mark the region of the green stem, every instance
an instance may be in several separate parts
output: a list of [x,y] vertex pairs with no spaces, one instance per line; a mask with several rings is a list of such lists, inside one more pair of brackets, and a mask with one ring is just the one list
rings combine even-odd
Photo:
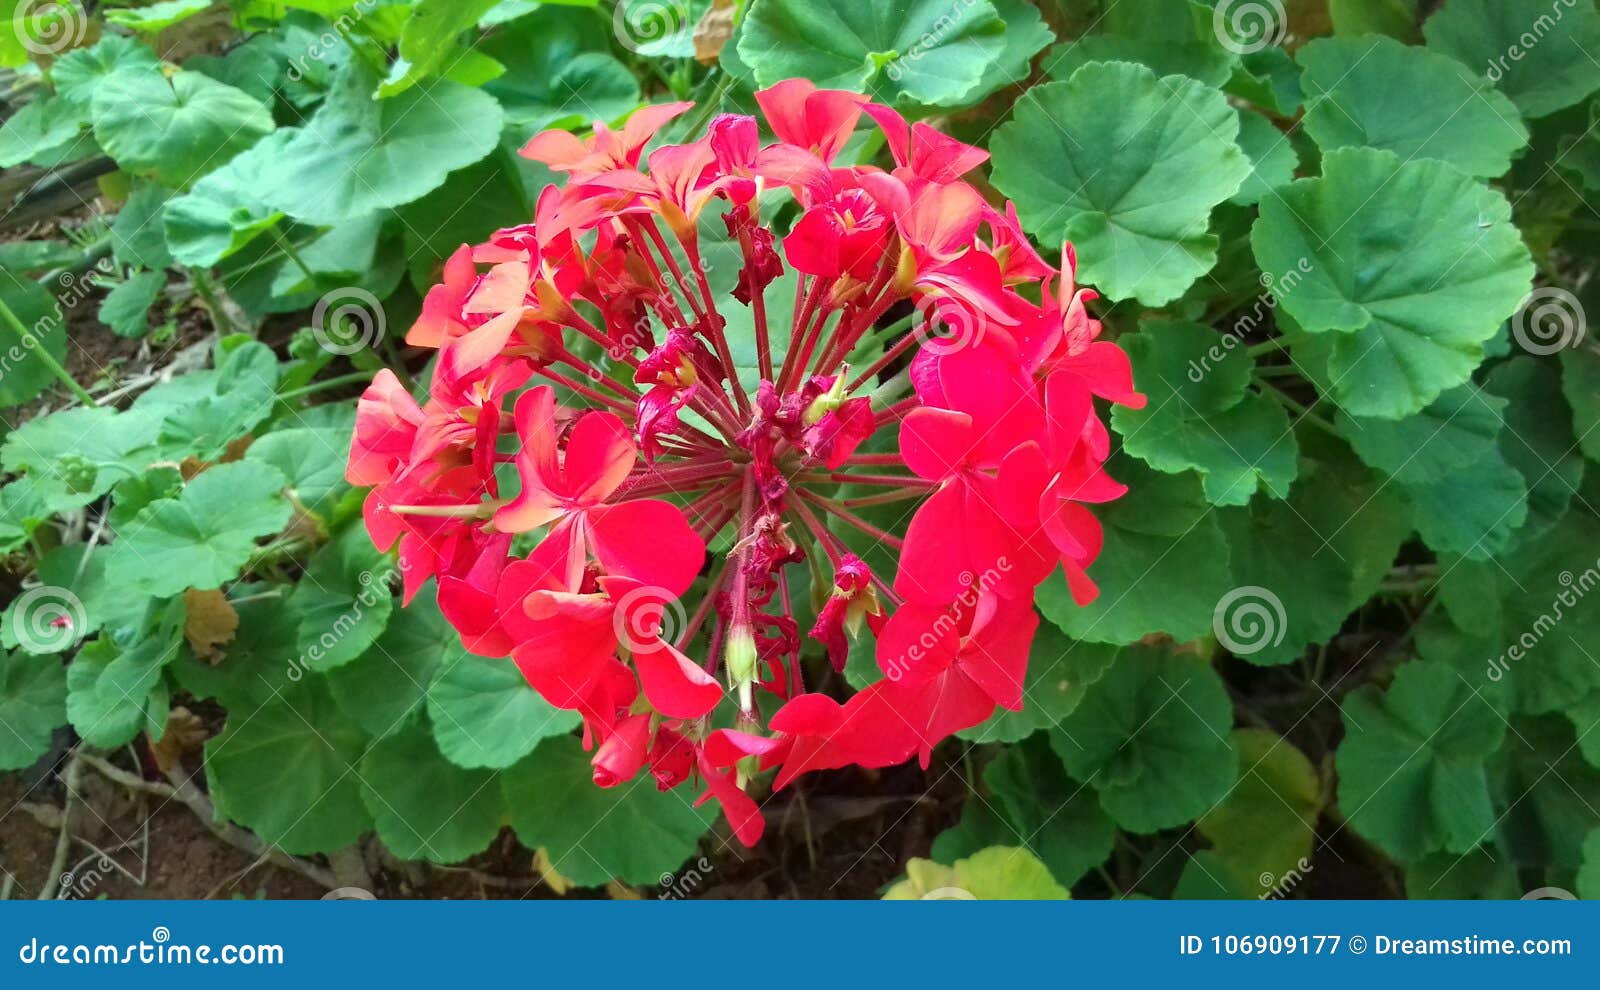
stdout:
[[0,315],[17,335],[22,346],[31,351],[41,364],[82,402],[88,406],[96,406],[97,402],[91,394],[72,377],[65,367],[50,354],[29,328],[28,329],[4,301],[0,299]]
[[314,289],[317,283],[317,276],[309,267],[289,240],[281,231],[278,226],[274,225],[269,230],[275,242],[283,253],[305,276],[311,283]]
[[236,331],[222,304],[209,275],[203,271],[195,269],[186,269],[196,293],[209,312],[215,329],[221,336],[228,336]]
[[351,384],[369,382],[372,377],[370,373],[364,371],[349,373],[309,384],[305,386],[283,393],[278,397],[282,401],[287,401],[329,389]]

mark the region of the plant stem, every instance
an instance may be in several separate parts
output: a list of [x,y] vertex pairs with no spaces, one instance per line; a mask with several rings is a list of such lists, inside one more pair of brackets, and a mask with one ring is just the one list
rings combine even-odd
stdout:
[[93,396],[73,378],[66,368],[51,355],[33,333],[22,322],[4,301],[0,299],[0,315],[17,335],[20,343],[32,353],[47,370],[65,386],[84,404],[92,407],[98,405]]
[[208,274],[197,269],[186,269],[196,293],[209,312],[215,330],[222,336],[228,336],[235,332],[235,328],[223,307]]
[[370,382],[372,375],[367,372],[354,372],[312,383],[305,386],[282,393],[279,397],[280,401],[287,401],[326,390],[350,384]]

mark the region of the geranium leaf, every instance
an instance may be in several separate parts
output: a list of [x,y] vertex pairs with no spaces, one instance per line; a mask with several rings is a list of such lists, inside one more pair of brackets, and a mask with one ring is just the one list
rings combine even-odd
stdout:
[[385,555],[376,550],[363,526],[351,526],[312,556],[287,602],[299,619],[297,650],[312,671],[323,672],[350,662],[366,651],[386,628],[394,604],[387,578],[396,571]]
[[954,17],[944,0],[900,0],[885,4],[863,4],[850,0],[765,0],[753,7],[739,31],[738,56],[753,69],[758,83],[764,87],[791,77],[807,77],[819,87],[871,92],[882,102],[952,106],[966,101],[1005,51],[1004,24],[989,0],[971,0]]
[[[1403,162],[1390,152],[1349,148],[1325,154],[1322,177],[1298,180],[1264,200],[1251,234],[1255,255],[1264,272],[1274,276],[1279,308],[1303,331],[1319,336],[1296,350],[1296,357],[1327,380],[1334,399],[1352,415],[1397,419],[1421,410],[1447,389],[1463,383],[1483,357],[1483,345],[1520,304],[1533,274],[1528,252],[1511,221],[1505,198],[1443,163],[1430,160]],[[1305,273],[1290,284],[1284,277],[1294,271]]]
[[[432,589],[420,592],[410,603],[391,617],[380,635],[354,662],[330,672],[328,680],[334,696],[348,716],[374,738],[383,738],[416,721],[423,708],[429,688],[440,671],[456,663],[465,655],[458,636],[439,612]],[[375,580],[373,588],[387,594],[387,587]],[[302,635],[316,626],[302,624]],[[352,531],[365,536],[357,526]]]
[[580,886],[599,886],[617,878],[629,883],[654,884],[663,874],[677,869],[693,852],[715,813],[710,807],[693,808],[691,798],[677,790],[660,792],[647,774],[609,789],[595,787],[590,759],[574,736],[562,736],[545,740],[530,755],[503,773],[501,780],[512,825],[523,845],[544,849],[555,871]]
[[1230,738],[1238,754],[1239,780],[1224,800],[1199,818],[1195,828],[1210,841],[1217,857],[1241,880],[1254,887],[1251,893],[1259,897],[1273,892],[1292,873],[1306,871],[1313,848],[1315,826],[1321,810],[1321,784],[1315,768],[1303,752],[1274,732],[1253,728],[1235,730]]
[[[1350,145],[1390,150],[1404,159],[1433,158],[1447,162],[1472,175],[1494,177],[1506,173],[1512,158],[1527,144],[1528,132],[1511,101],[1451,58],[1379,35],[1315,39],[1295,53],[1305,72],[1303,83],[1307,104],[1303,127],[1325,152]],[[1397,92],[1426,94],[1423,99],[1396,100]]]
[[[66,353],[66,324],[57,302],[46,289],[31,279],[14,277],[8,272],[0,272],[0,300],[17,318],[36,344],[59,363]],[[0,409],[30,401],[54,380],[48,366],[23,344],[23,339],[9,320],[0,320],[0,353],[19,356],[0,379]]]
[[67,721],[66,706],[67,687],[66,670],[56,656],[35,657],[21,652],[0,651],[0,724],[10,731],[0,732],[0,771],[19,770],[30,766],[48,750],[54,729]]
[[981,850],[948,866],[924,859],[913,858],[907,862],[907,877],[893,885],[884,894],[884,900],[1070,900],[1070,892],[1055,879],[1046,865],[1024,848],[996,846]]
[[[1211,209],[1236,193],[1250,172],[1250,162],[1235,143],[1239,118],[1219,91],[1182,76],[1159,77],[1145,66],[1113,62],[1085,64],[1066,81],[1032,88],[1022,98],[1011,121],[998,128],[992,143],[994,185],[1015,201],[1023,226],[1047,245],[1070,239],[1079,251],[1079,277],[1114,299],[1134,298],[1151,306],[1176,298],[1216,262],[1217,238],[1207,230]],[[1117,106],[1116,115],[1098,111],[1105,106]]]
[[1145,833],[1180,825],[1208,811],[1229,792],[1237,778],[1237,757],[1226,736],[1232,724],[1232,707],[1225,686],[1212,668],[1196,655],[1175,654],[1166,649],[1140,646],[1124,650],[1104,677],[1089,688],[1083,703],[1050,734],[1050,743],[1070,775],[1095,789],[1106,812],[1125,830]]
[[485,849],[498,833],[503,815],[501,793],[493,772],[462,770],[443,759],[425,728],[413,727],[375,743],[361,762],[361,796],[385,845],[398,857],[441,863],[457,863]]
[[[1033,640],[1024,687],[1023,708],[1015,712],[1000,708],[984,722],[956,734],[960,738],[975,742],[1013,742],[1023,739],[1040,729],[1052,727],[1076,708],[1089,686],[1101,677],[1114,660],[1118,648],[1104,644],[1072,641],[1051,623],[1041,623]],[[864,633],[860,641],[870,647],[872,637]],[[870,648],[860,652],[870,664],[872,652]],[[878,668],[873,663],[869,681],[878,677]],[[852,649],[852,659],[858,658],[858,651]]]
[[147,271],[137,273],[113,287],[102,302],[98,315],[100,321],[110,327],[119,337],[142,338],[149,330],[149,312],[166,287],[167,281],[165,271]]
[[295,138],[293,131],[281,130],[270,135],[199,180],[188,192],[169,201],[161,217],[166,239],[173,257],[190,266],[209,266],[227,258],[275,226],[284,215],[265,204],[255,192],[268,181],[269,174],[282,163],[285,146]]
[[1600,66],[1591,55],[1600,48],[1600,15],[1590,3],[1564,4],[1555,17],[1546,0],[1454,0],[1425,22],[1422,28],[1429,47],[1454,57],[1474,73],[1483,74],[1509,96],[1525,116],[1536,119],[1576,103],[1600,87]]
[[1025,846],[1042,860],[1059,883],[1069,886],[1107,859],[1114,846],[1116,828],[1101,807],[1094,789],[1070,779],[1046,740],[1041,737],[1005,749],[985,768],[983,780],[1013,834],[1003,842]]
[[95,85],[92,112],[96,139],[109,155],[126,170],[153,175],[167,186],[185,188],[273,130],[271,112],[251,95],[197,72],[179,71],[169,78],[158,70],[120,69]]
[[1346,735],[1337,752],[1339,810],[1355,830],[1401,860],[1410,861],[1436,851],[1464,853],[1479,845],[1495,822],[1484,761],[1502,744],[1506,728],[1504,720],[1471,684],[1446,664],[1423,661],[1400,666],[1387,691],[1369,684],[1346,696],[1342,706]]
[[577,712],[554,708],[532,689],[509,659],[493,659],[464,655],[443,669],[428,689],[427,702],[434,738],[445,758],[464,768],[507,768],[526,756],[544,739],[572,732],[581,721]]

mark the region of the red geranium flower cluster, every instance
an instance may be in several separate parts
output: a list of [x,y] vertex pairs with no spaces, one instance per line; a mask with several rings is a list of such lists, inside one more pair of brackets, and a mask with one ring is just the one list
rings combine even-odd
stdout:
[[[617,786],[646,768],[663,790],[698,778],[746,844],[758,840],[763,822],[746,784],[773,767],[775,789],[810,769],[899,764],[1001,708],[1019,709],[1035,618],[1034,589],[1059,566],[1080,604],[1097,593],[1087,571],[1103,540],[1090,506],[1124,492],[1102,469],[1110,441],[1092,399],[1140,405],[1124,352],[1098,336],[1066,245],[1055,268],[1029,246],[1010,203],[997,209],[963,178],[988,155],[860,96],[793,79],[756,94],[775,142],[762,146],[756,117],[722,114],[699,141],[644,150],[658,129],[690,108],[682,103],[640,109],[619,132],[598,124],[586,140],[559,130],[536,135],[521,152],[568,176],[540,195],[534,219],[453,254],[406,340],[439,351],[428,402],[420,407],[388,370],[362,396],[347,478],[371,489],[365,522],[380,549],[399,543],[407,599],[436,576],[440,608],[475,654],[510,658],[550,704],[582,713],[598,786]],[[809,632],[839,669],[862,622],[874,630],[883,678],[844,701],[806,690],[789,568],[806,559],[833,584]],[[713,292],[702,253],[702,213],[716,210],[742,257],[732,298]],[[895,167],[836,164],[865,115],[880,128]],[[840,536],[853,530],[899,553],[895,574],[874,574]],[[894,504],[906,526],[875,526],[866,507]],[[786,271],[796,279],[792,301],[768,289]],[[782,703],[763,727],[758,690]],[[746,331],[729,331],[734,307]]]

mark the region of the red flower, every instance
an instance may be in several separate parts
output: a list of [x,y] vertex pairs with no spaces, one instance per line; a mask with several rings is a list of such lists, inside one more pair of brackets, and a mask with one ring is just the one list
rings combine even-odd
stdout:
[[[790,80],[756,94],[775,142],[762,146],[756,118],[722,114],[698,140],[645,148],[688,104],[643,108],[618,132],[597,124],[587,138],[556,130],[533,137],[522,152],[567,176],[540,195],[534,215],[450,256],[407,341],[440,350],[427,402],[419,406],[391,372],[380,372],[360,402],[346,476],[371,488],[363,513],[375,544],[398,548],[407,598],[436,576],[440,609],[474,653],[507,658],[550,704],[581,713],[597,785],[614,786],[647,769],[660,789],[701,784],[740,841],[755,843],[764,825],[751,780],[770,772],[775,790],[814,770],[923,761],[949,735],[1022,703],[1037,587],[1059,568],[1078,602],[1097,593],[1090,573],[1104,543],[1093,507],[1124,492],[1103,470],[1111,442],[1096,401],[1142,405],[1125,354],[1103,337],[1068,244],[1054,268],[1026,241],[1011,203],[992,203],[966,178],[988,155],[857,95]],[[869,635],[883,678],[845,698],[806,691]],[[883,166],[836,164],[861,125],[883,132]],[[798,202],[792,225],[775,228],[770,197],[777,192]],[[889,555],[891,573],[874,574],[851,547]],[[784,703],[763,727],[761,691]],[[787,271],[796,290],[780,299],[772,284]],[[807,630],[827,659],[802,655]]]

